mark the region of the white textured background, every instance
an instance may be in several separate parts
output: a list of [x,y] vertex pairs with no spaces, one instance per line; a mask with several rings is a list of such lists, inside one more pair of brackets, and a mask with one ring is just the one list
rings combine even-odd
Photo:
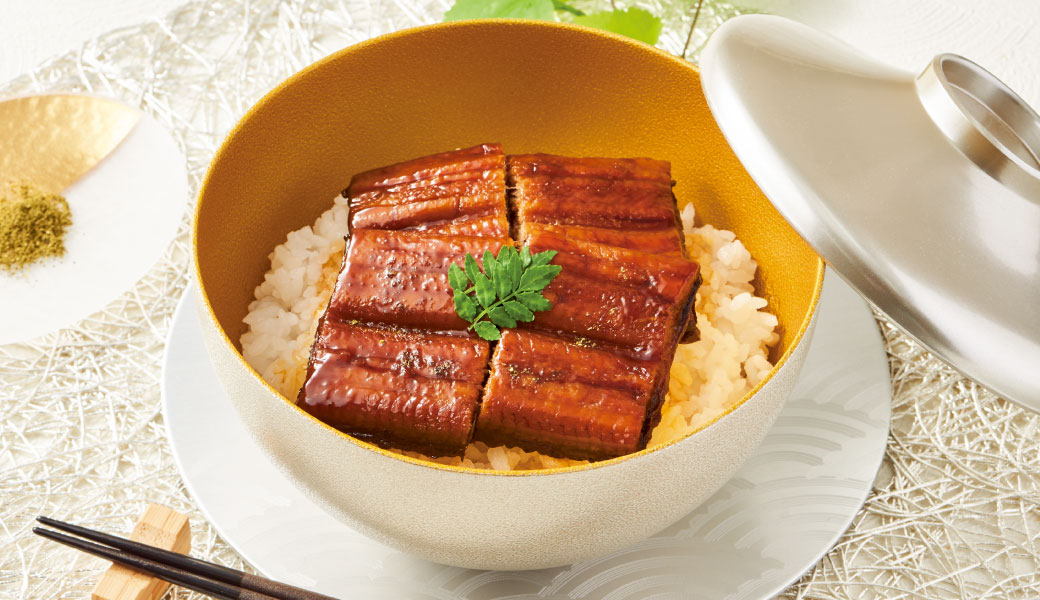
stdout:
[[160,17],[181,4],[184,0],[0,0],[0,82],[11,79],[35,66],[40,61],[76,48],[84,42],[110,30]]
[[[922,68],[929,58],[941,52],[955,52],[975,60],[1004,80],[1035,106],[1040,104],[1040,0],[739,0],[737,4],[791,17],[832,33],[890,63],[912,70]],[[184,0],[0,0],[0,82],[16,77],[46,58],[74,49],[84,42],[113,29],[160,18]]]

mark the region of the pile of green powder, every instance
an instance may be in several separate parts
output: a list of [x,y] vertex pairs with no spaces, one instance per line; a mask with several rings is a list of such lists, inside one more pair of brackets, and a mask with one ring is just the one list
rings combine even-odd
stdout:
[[16,183],[8,185],[0,199],[0,270],[17,271],[42,258],[53,256],[62,256],[65,252],[63,237],[66,229],[71,223],[71,215],[68,204],[64,197],[42,191],[30,184]]

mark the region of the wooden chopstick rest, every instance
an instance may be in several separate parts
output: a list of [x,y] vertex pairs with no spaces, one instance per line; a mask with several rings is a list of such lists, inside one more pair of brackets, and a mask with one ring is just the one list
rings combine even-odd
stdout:
[[[150,504],[136,523],[130,536],[131,540],[170,550],[182,554],[189,554],[191,547],[190,525],[187,516],[161,505]],[[97,583],[92,593],[91,600],[157,600],[169,589],[170,583],[146,575],[114,563],[105,572]]]

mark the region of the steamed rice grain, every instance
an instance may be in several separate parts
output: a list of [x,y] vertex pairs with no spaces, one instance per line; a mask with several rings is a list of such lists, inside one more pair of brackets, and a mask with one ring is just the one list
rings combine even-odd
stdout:
[[[757,296],[751,283],[758,265],[733,232],[708,226],[694,227],[694,208],[688,204],[681,213],[690,258],[700,263],[703,281],[695,302],[700,339],[696,343],[679,345],[671,368],[668,393],[663,406],[661,421],[652,433],[648,446],[654,447],[686,436],[723,414],[766,377],[772,367],[767,355],[778,340],[776,317],[766,311],[766,300]],[[293,402],[305,378],[307,361],[319,318],[331,295],[345,247],[343,233],[347,231],[348,199],[337,196],[332,206],[312,225],[294,231],[270,255],[271,267],[256,290],[245,321],[249,328],[240,339],[245,359],[264,379]],[[477,441],[467,447],[462,457],[429,458],[413,452],[401,453],[441,463],[482,469],[519,470],[552,468],[585,463],[507,447],[489,447]]]

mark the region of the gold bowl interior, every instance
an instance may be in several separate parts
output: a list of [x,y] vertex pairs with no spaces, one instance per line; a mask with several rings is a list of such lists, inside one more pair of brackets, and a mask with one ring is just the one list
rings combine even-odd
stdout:
[[269,266],[268,254],[293,230],[313,223],[357,172],[440,151],[487,142],[502,142],[506,153],[544,152],[577,156],[651,157],[670,161],[679,205],[694,203],[699,222],[734,231],[761,266],[755,284],[779,319],[781,338],[771,358],[781,363],[808,326],[822,280],[823,263],[768,202],[729,148],[707,106],[695,67],[666,53],[619,36],[568,25],[526,21],[470,21],[431,26],[399,32],[347,48],[301,71],[274,89],[248,112],[219,150],[200,191],[195,222],[195,253],[198,283],[228,343],[237,349],[248,304]]

